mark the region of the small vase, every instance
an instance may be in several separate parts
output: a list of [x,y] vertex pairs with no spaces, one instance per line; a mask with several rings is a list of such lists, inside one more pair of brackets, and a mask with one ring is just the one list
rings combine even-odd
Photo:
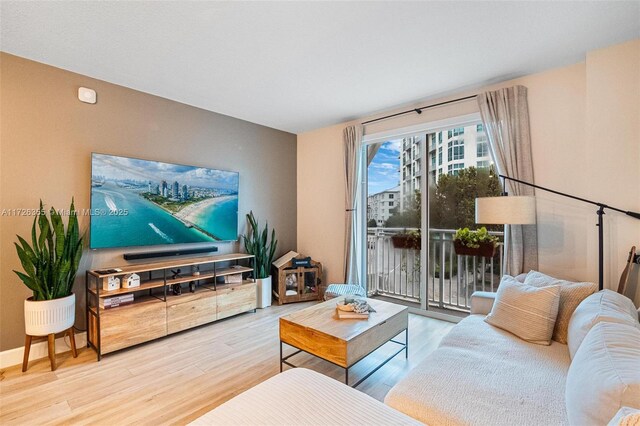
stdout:
[[25,300],[24,304],[25,326],[25,333],[30,336],[44,336],[61,332],[66,330],[73,326],[75,319],[75,293],[68,296],[56,299],[39,301],[34,301],[32,297]]

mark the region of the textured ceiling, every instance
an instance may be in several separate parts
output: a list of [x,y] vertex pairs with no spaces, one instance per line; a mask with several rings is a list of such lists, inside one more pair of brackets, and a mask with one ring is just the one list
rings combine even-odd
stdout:
[[6,52],[202,108],[295,133],[328,125],[452,91],[582,61],[587,51],[640,37],[640,2],[248,2],[20,2],[2,1],[0,13],[0,49]]

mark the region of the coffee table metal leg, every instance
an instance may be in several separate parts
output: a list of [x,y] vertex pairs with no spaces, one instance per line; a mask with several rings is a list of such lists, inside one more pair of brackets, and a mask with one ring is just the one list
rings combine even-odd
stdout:
[[345,384],[348,385],[348,373],[349,369],[347,368],[345,368]]
[[408,359],[408,354],[409,340],[408,329],[409,328],[405,329],[405,358]]
[[280,341],[280,371],[282,374],[283,370],[283,348],[282,341]]

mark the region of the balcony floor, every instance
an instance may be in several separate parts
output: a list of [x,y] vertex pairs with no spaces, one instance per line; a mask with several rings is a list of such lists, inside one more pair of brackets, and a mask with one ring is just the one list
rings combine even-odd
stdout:
[[[419,303],[405,300],[401,298],[392,297],[390,296],[380,295],[375,295],[369,296],[374,299],[386,301],[392,303],[403,305],[418,310],[422,309],[421,308]],[[427,312],[431,312],[456,317],[461,319],[467,317],[470,313],[457,310],[437,307],[438,306],[429,306]]]

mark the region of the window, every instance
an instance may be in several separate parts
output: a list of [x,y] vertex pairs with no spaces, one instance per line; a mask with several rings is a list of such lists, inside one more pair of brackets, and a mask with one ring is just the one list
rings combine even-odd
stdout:
[[389,194],[389,198],[388,196],[389,199],[394,199],[394,194]]
[[478,132],[482,132],[484,131],[483,124],[478,124],[476,127],[476,131]]
[[440,147],[438,149],[438,165],[442,165],[443,161],[443,149],[444,148]]
[[443,169],[441,168],[439,168],[438,173],[438,175],[442,175],[443,173]]
[[491,167],[490,166],[490,162],[487,160],[483,160],[485,161],[478,161],[477,164],[477,168],[479,169],[483,169]]
[[464,140],[453,140],[448,143],[448,161],[456,160],[460,160],[464,159]]
[[430,150],[434,150],[436,146],[436,134],[434,133],[429,135],[429,138],[431,142],[430,145]]
[[458,128],[455,128],[448,131],[448,139],[452,139],[451,138],[456,136],[463,135],[464,133],[464,128],[462,127]]
[[453,164],[449,164],[448,167],[448,174],[451,175],[458,175],[460,170],[464,169],[464,164],[462,163],[457,163]]
[[488,144],[486,141],[482,141],[478,140],[477,145],[477,157],[485,157],[489,155],[489,151]]
[[437,154],[433,153],[431,155],[431,168],[435,169],[436,163],[436,155]]
[[443,136],[442,138],[443,132],[439,132],[438,135],[438,143],[441,144],[443,140]]
[[389,201],[388,203],[389,207],[393,207],[394,206],[394,202],[393,201]]

